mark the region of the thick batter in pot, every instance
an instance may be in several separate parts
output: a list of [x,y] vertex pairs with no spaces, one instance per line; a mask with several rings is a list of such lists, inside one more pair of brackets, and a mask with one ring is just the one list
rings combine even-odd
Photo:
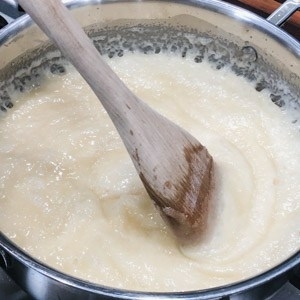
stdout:
[[196,247],[182,248],[165,225],[146,192],[114,127],[100,103],[80,76],[71,66],[67,66],[67,74],[59,76],[49,74],[47,81],[18,96],[13,109],[0,119],[0,206],[0,229],[26,251],[53,267],[80,278],[114,287],[147,291],[183,291],[218,286],[253,276],[278,264],[300,248],[300,138],[299,131],[288,115],[271,102],[267,91],[257,92],[245,78],[235,76],[229,69],[214,70],[208,62],[196,63],[188,56],[184,59],[167,54],[147,55],[134,53],[108,60],[111,66],[134,92],[151,106],[193,134],[208,150],[214,158],[216,170],[216,187],[211,207],[209,227],[201,242]]

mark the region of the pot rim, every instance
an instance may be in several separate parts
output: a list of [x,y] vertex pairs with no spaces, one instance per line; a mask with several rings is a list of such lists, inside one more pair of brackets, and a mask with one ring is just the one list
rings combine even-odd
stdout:
[[[143,1],[137,0],[67,0],[65,1],[66,6],[70,9],[78,8],[83,6],[100,4],[103,5],[124,2],[122,3],[160,2],[168,2],[182,4],[189,6],[194,6],[200,8],[209,9],[209,10],[232,18],[242,23],[250,24],[259,31],[268,35],[276,40],[291,51],[297,56],[300,57],[300,42],[284,30],[263,18],[245,9],[220,0],[141,0]],[[0,30],[0,47],[9,39],[12,38],[26,28],[30,26],[33,22],[29,16],[25,14],[7,25],[4,29]]]
[[[300,250],[290,257],[278,265],[262,273],[247,279],[237,282],[207,289],[182,292],[142,292],[115,288],[93,283],[70,276],[50,267],[27,254],[10,240],[0,231],[0,248],[10,256],[19,261],[28,267],[47,277],[79,290],[83,290],[114,298],[133,299],[142,299],[157,298],[161,299],[168,298],[179,299],[183,298],[188,299],[208,299],[220,297],[227,295],[238,294],[250,289],[262,285],[300,265]],[[244,24],[249,24],[259,31],[271,37],[285,47],[296,56],[300,58],[300,42],[283,30],[265,19],[251,12],[237,6],[217,0],[147,0],[143,0],[142,2],[166,2],[177,3],[206,9],[232,18]],[[2,30],[0,30],[0,46],[4,45],[7,41],[13,38],[33,23],[31,19],[28,15],[24,15],[8,25]],[[103,4],[111,4],[121,2],[127,3],[141,2],[138,0],[70,0],[65,3],[70,9],[77,8],[88,5]],[[9,273],[9,266],[5,270]]]
[[6,269],[9,273],[11,257],[27,267],[43,275],[48,278],[79,290],[83,290],[105,296],[115,297],[122,296],[122,299],[147,299],[160,297],[157,299],[179,299],[184,297],[184,299],[210,299],[218,297],[224,297],[224,294],[229,295],[242,293],[250,289],[257,287],[282,275],[292,270],[300,265],[300,250],[298,251],[288,259],[268,270],[255,276],[233,283],[206,289],[181,292],[147,292],[137,291],[115,288],[86,281],[85,280],[68,275],[49,266],[39,261],[26,253],[5,236],[1,231],[0,234],[0,246],[7,255],[8,257],[8,263]]

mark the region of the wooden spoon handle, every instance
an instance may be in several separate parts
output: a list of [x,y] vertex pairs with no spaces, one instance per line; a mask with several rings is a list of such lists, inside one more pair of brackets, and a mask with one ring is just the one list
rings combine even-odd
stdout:
[[60,0],[19,0],[19,4],[30,14],[33,19],[45,33],[53,39],[57,45],[68,58],[89,84],[100,100],[105,109],[107,110],[114,123],[121,122],[121,125],[115,124],[117,128],[125,126],[126,120],[122,116],[128,114],[129,108],[135,107],[136,98],[131,92],[111,69],[104,60],[73,16],[69,13],[67,9]]

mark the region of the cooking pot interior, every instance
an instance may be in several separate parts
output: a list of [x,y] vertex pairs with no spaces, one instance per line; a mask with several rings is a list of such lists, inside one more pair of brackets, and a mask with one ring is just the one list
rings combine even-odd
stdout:
[[[198,65],[206,58],[215,69],[230,68],[238,76],[245,76],[257,91],[268,90],[272,102],[293,115],[293,123],[300,123],[300,62],[300,45],[294,40],[282,31],[264,20],[242,10],[235,10],[230,6],[218,1],[184,1],[187,3],[162,1],[93,1],[71,1],[69,6],[87,32],[102,55],[110,57],[116,56],[121,57],[130,52],[154,53],[171,52],[183,58],[190,55]],[[5,32],[0,34],[0,106],[2,114],[7,114],[14,104],[12,93],[21,93],[35,84],[42,84],[45,70],[58,74],[64,72],[65,59],[57,49],[37,27],[33,25],[28,17],[24,17],[19,21],[15,23]]]

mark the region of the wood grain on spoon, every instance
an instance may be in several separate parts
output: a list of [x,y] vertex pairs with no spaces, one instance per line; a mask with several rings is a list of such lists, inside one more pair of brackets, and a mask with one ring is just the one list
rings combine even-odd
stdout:
[[143,183],[150,196],[160,210],[163,217],[173,230],[176,236],[183,242],[193,242],[200,236],[205,226],[208,212],[208,205],[212,183],[213,169],[213,160],[207,150],[197,140],[184,130],[159,114],[138,98],[131,92],[106,63],[82,29],[80,25],[59,0],[19,0],[19,3],[39,26],[57,45],[70,60],[91,87],[108,113],[120,135]]

